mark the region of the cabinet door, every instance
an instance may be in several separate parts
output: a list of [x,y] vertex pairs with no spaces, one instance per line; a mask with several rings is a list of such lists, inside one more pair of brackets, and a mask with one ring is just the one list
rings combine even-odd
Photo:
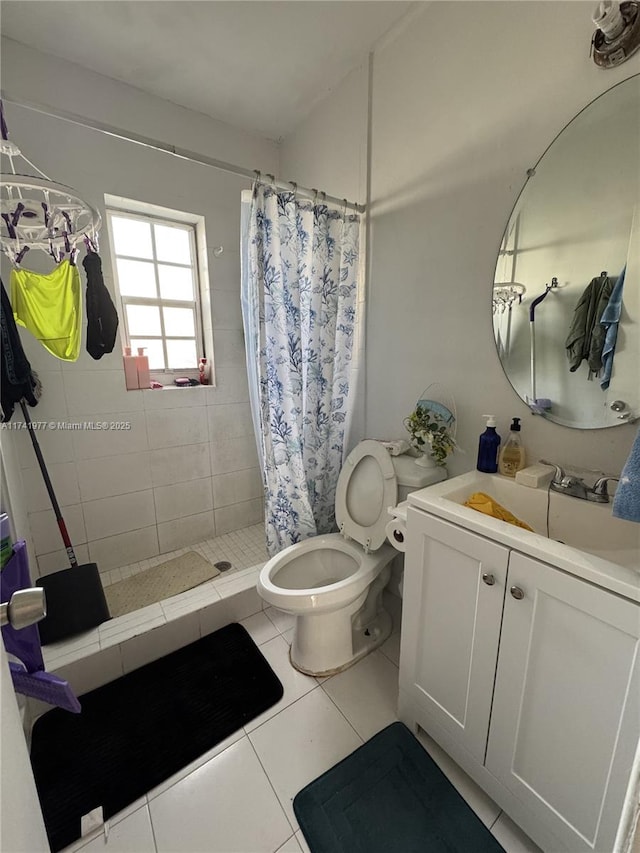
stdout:
[[442,520],[409,507],[407,546],[403,587],[403,612],[400,666],[400,685],[416,706],[455,739],[481,763],[484,759],[496,663],[508,557],[508,549]]
[[567,851],[612,851],[639,736],[640,720],[640,686],[638,660],[640,625],[640,608],[636,604],[520,554],[511,553],[486,767],[563,842]]

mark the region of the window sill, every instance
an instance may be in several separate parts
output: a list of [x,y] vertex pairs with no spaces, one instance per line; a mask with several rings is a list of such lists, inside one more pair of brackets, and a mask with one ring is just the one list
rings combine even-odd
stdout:
[[160,388],[151,388],[137,389],[143,391],[146,393],[156,393],[166,391],[182,391],[186,389],[215,389],[215,385],[204,385],[199,383],[196,385],[176,386],[175,384],[168,384],[164,385]]
[[[161,372],[151,372],[149,381],[158,383],[163,387],[157,388],[130,388],[125,390],[130,391],[151,391],[153,392],[171,390],[183,390],[186,388],[215,388],[215,383],[211,382],[205,385],[199,382],[199,373],[193,370],[181,371],[168,371]],[[176,378],[186,378],[197,383],[179,386],[174,384]]]

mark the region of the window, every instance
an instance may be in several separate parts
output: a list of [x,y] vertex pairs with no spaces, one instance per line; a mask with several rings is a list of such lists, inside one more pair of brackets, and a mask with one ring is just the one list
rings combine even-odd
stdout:
[[203,344],[196,244],[196,225],[143,214],[107,210],[114,271],[122,308],[122,316],[126,341],[135,354],[137,348],[145,346],[151,371],[177,371],[197,369],[199,357],[203,355]]

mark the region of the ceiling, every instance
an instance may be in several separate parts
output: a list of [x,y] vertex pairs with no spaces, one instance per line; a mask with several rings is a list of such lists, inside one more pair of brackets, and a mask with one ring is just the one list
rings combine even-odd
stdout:
[[170,101],[198,111],[242,129],[276,140],[285,137],[350,71],[359,65],[371,48],[413,5],[401,0],[332,0],[328,2],[273,0],[161,0],[83,0],[14,0],[2,3],[1,34],[38,50],[67,60]]

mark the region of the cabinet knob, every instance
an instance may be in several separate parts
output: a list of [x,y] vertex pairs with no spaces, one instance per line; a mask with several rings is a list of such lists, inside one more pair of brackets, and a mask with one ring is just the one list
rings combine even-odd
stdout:
[[517,600],[522,600],[525,596],[523,589],[517,586],[513,586],[510,588],[510,592],[513,598]]
[[482,579],[485,584],[491,586],[495,584],[495,577],[493,573],[485,573],[482,575]]

